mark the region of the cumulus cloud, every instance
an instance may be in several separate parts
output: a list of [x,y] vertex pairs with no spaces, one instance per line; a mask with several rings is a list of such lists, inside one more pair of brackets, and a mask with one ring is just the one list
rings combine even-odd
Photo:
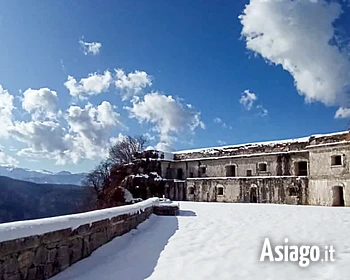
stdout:
[[342,107],[340,107],[336,112],[334,118],[337,119],[346,118],[350,118],[350,108]]
[[112,81],[112,75],[109,71],[105,71],[104,74],[100,74],[94,73],[89,74],[87,78],[82,78],[79,82],[72,76],[68,76],[67,80],[64,84],[69,91],[71,96],[80,99],[85,99],[89,96],[99,94],[108,90]]
[[157,92],[153,92],[145,95],[143,100],[133,104],[133,107],[127,109],[129,110],[131,118],[136,118],[140,123],[147,122],[154,124],[154,130],[160,134],[160,143],[171,145],[177,138],[180,132],[193,132],[197,127],[205,128],[204,124],[200,119],[200,112],[195,111],[190,105],[181,103],[181,100],[175,99],[171,96],[163,95]]
[[58,100],[57,93],[47,88],[43,88],[36,90],[29,88],[23,94],[22,104],[22,108],[32,115],[33,119],[40,119],[45,118],[52,119],[56,118],[57,114],[57,106]]
[[243,105],[246,110],[251,110],[254,104],[254,103],[257,99],[257,97],[255,93],[248,91],[250,90],[246,90],[242,93],[241,94],[241,98],[239,99],[239,103]]
[[127,74],[121,69],[117,69],[116,71],[115,69],[116,75],[115,86],[119,89],[121,90],[122,95],[122,99],[125,100],[133,98],[134,96],[138,94],[145,88],[152,85],[152,78],[146,72],[142,71],[137,71],[131,72]]
[[14,97],[6,90],[0,85],[0,137],[7,137],[8,135],[7,131],[8,127],[12,126],[13,112],[14,108],[15,108],[13,103]]
[[95,55],[97,55],[100,51],[101,46],[102,48],[102,44],[98,42],[86,42],[81,39],[79,42],[82,52],[86,55],[90,54]]
[[320,101],[327,105],[342,104],[347,103],[347,93],[349,89],[350,77],[350,63],[346,51],[331,43],[335,38],[335,29],[333,25],[335,20],[339,18],[342,12],[341,5],[332,1],[328,2],[324,0],[297,0],[293,1],[287,0],[251,0],[239,17],[243,26],[241,34],[246,41],[246,48],[261,56],[269,63],[281,66],[293,76],[299,94],[304,95],[307,102]]
[[68,126],[64,128],[63,124],[55,121],[43,121],[35,120],[27,122],[15,122],[13,126],[9,128],[10,135],[16,140],[26,144],[26,147],[19,151],[17,155],[33,158],[48,158],[56,160],[56,164],[64,164],[68,162],[78,163],[82,159],[89,159],[106,157],[110,143],[109,135],[110,129],[119,125],[119,114],[115,112],[113,107],[109,102],[105,101],[95,107],[91,103],[82,108],[78,106],[70,106],[65,114],[65,118]]

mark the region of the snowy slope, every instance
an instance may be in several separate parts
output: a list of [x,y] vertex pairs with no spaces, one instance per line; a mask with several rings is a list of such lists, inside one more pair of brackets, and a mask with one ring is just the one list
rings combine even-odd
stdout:
[[0,166],[0,176],[4,176],[9,177],[15,179],[27,181],[35,183],[56,184],[66,184],[81,185],[81,181],[85,178],[85,173],[80,173],[74,174],[67,171],[63,171],[56,173],[51,172],[46,170],[38,170],[36,171],[24,168],[9,166]]
[[[156,280],[172,279],[183,280],[224,279],[230,280],[235,279],[280,280],[291,279],[330,279],[335,280],[348,279],[350,274],[350,208],[335,208],[303,206],[234,204],[180,202],[183,215],[176,217],[165,217],[151,216],[151,219],[141,224],[137,230],[116,239],[97,250],[88,258],[79,262],[50,280],[108,280],[112,279],[133,280],[149,279]],[[312,245],[334,245],[336,251],[335,256],[335,262],[325,262],[311,263],[307,268],[301,268],[295,263],[278,262],[280,263],[259,262],[264,237],[269,237],[272,243],[284,245],[284,238],[289,238],[291,244]]]

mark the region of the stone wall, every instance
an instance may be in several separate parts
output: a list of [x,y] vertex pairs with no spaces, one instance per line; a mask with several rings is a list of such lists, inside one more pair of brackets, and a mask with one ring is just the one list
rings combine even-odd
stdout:
[[153,213],[153,205],[134,214],[126,214],[88,224],[84,224],[73,230],[69,228],[38,235],[31,236],[8,241],[0,242],[0,280],[36,280],[47,279],[67,268],[78,261],[89,256],[96,249],[116,237],[124,234],[135,228]]
[[307,177],[285,176],[283,177],[270,177],[260,178],[256,177],[236,178],[228,178],[192,179],[188,179],[187,186],[187,200],[196,201],[231,202],[237,202],[242,203],[246,202],[257,203],[270,203],[293,204],[308,204],[308,181]]

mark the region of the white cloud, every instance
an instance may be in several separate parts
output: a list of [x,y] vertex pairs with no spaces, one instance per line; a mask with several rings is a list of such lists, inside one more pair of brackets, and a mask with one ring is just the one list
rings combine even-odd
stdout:
[[79,43],[84,54],[87,55],[89,54],[96,55],[100,52],[100,48],[102,47],[102,44],[98,42],[90,42],[92,43],[86,42],[81,39],[80,41],[79,39]]
[[220,117],[215,117],[217,118],[214,118],[213,122],[216,124],[218,124],[222,126],[224,128],[232,129],[232,126],[227,125]]
[[259,116],[264,117],[268,115],[268,110],[261,105],[257,105],[256,108],[258,111]]
[[241,99],[240,97],[239,102],[247,111],[251,111],[254,107],[254,111],[256,111],[259,116],[264,117],[268,115],[268,110],[261,105],[255,105],[258,99],[258,96],[254,93],[249,90],[245,90],[242,94],[241,92]]
[[122,69],[118,69],[114,71],[116,71],[116,75],[115,86],[119,89],[121,90],[122,95],[122,99],[125,100],[133,98],[134,96],[138,94],[145,88],[152,85],[152,77],[147,74],[146,72],[142,71],[137,71],[131,72],[126,75],[124,71]]
[[67,80],[64,84],[69,91],[71,96],[81,99],[85,99],[89,96],[99,94],[108,90],[112,81],[112,76],[109,71],[105,71],[104,74],[100,74],[94,73],[89,74],[87,78],[83,78],[78,82],[73,76],[68,76]]
[[0,144],[0,166],[18,166],[19,163],[18,160],[13,157],[8,155],[2,150],[3,148]]
[[113,110],[112,106],[109,102],[105,101],[95,108],[93,105],[89,104],[82,108],[78,106],[71,106],[67,112],[67,120],[70,133],[69,138],[73,145],[70,157],[74,159],[75,163],[80,158],[87,158],[91,159],[97,157],[101,157],[106,156],[111,141],[108,137],[110,130],[114,127],[121,125],[118,119],[119,118],[119,114]]
[[19,151],[17,155],[33,158],[47,158],[56,160],[56,164],[64,164],[68,162],[78,163],[81,159],[90,159],[106,157],[110,143],[109,134],[110,130],[120,124],[118,119],[119,114],[115,112],[112,105],[105,101],[95,107],[89,104],[82,108],[78,106],[73,106],[69,107],[66,113],[67,128],[64,127],[62,123],[51,121],[42,121],[16,122],[9,130],[10,135],[27,146]]
[[6,90],[0,85],[0,137],[7,137],[8,135],[7,130],[12,124],[13,115],[13,111],[15,108],[13,103],[14,97]]
[[228,143],[222,140],[217,140],[217,143],[220,145],[225,145]]
[[155,125],[154,130],[160,134],[160,142],[164,144],[171,145],[177,138],[180,132],[193,132],[196,128],[200,127],[204,129],[205,127],[204,123],[200,120],[200,113],[194,110],[191,105],[184,104],[179,100],[175,99],[171,96],[168,96],[155,92],[144,95],[144,100],[133,104],[133,108],[127,108],[130,112],[131,117],[138,119],[139,123],[146,122],[151,123]]
[[337,119],[346,118],[350,118],[350,108],[342,107],[340,107],[336,112],[334,118]]
[[23,94],[22,104],[22,108],[32,115],[33,119],[40,119],[42,118],[55,119],[57,115],[57,106],[58,100],[57,93],[47,88],[43,88],[36,90],[29,88]]
[[246,47],[262,57],[268,62],[276,65],[280,65],[293,76],[297,90],[300,94],[305,96],[306,102],[319,101],[327,105],[343,104],[348,102],[346,94],[349,88],[350,78],[350,63],[345,51],[330,43],[335,35],[334,21],[339,18],[342,12],[340,4],[323,0],[297,0],[293,1],[287,0],[251,0],[240,17],[243,27],[241,35],[246,38]]
[[244,90],[243,94],[242,92],[241,94],[241,98],[239,99],[239,103],[243,105],[246,110],[251,110],[254,104],[254,103],[257,99],[257,97],[255,93],[251,92],[248,90]]

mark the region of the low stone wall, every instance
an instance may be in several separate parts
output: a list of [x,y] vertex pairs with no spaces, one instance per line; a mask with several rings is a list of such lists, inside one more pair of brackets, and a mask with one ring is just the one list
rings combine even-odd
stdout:
[[173,205],[169,206],[154,206],[154,214],[164,216],[175,216],[179,215],[179,206],[177,205]]
[[90,224],[84,224],[73,230],[69,228],[37,235],[0,242],[0,280],[38,280],[47,279],[67,268],[78,261],[89,256],[96,249],[116,237],[124,234],[135,228],[153,213],[153,205],[134,214],[124,214],[108,219],[97,221]]

